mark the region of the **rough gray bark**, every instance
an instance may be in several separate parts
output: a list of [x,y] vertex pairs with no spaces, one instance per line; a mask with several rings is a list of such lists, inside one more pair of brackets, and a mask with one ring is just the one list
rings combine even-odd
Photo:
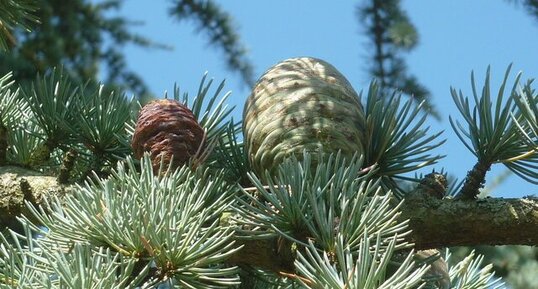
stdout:
[[[538,198],[529,198],[513,199],[492,198],[470,201],[445,199],[441,200],[421,194],[412,196],[405,201],[401,208],[401,220],[410,219],[409,225],[412,230],[410,241],[415,243],[415,249],[420,250],[435,248],[458,246],[489,245],[538,245]],[[252,264],[276,272],[288,272],[291,265],[289,256],[283,255],[279,257],[276,239],[267,239],[269,240],[243,242],[244,248],[230,260],[234,263]]]
[[401,219],[410,219],[409,225],[412,230],[411,238],[417,249],[422,249],[457,246],[488,245],[538,245],[538,197],[528,197],[517,199],[490,198],[475,200],[441,200],[420,195],[412,195],[403,203]]
[[[458,246],[487,245],[538,245],[538,198],[530,197],[515,199],[490,198],[478,200],[457,200],[445,199],[441,200],[424,194],[417,193],[409,196],[401,207],[401,220],[410,219],[409,225],[413,232],[410,236],[410,241],[415,242],[415,249],[423,249]],[[17,215],[26,213],[24,202],[26,200],[39,205],[45,196],[66,194],[72,188],[59,185],[55,177],[44,176],[29,170],[8,166],[0,168],[0,227],[13,226]],[[248,241],[238,241],[245,247],[230,259],[230,263],[254,265],[276,272],[289,272],[293,268],[292,259],[287,250],[279,250],[279,241],[275,239]]]
[[45,176],[34,171],[14,166],[0,166],[0,229],[6,226],[11,227],[17,225],[16,217],[22,214],[29,215],[26,208],[25,201],[28,201],[34,204],[40,204],[45,196],[62,195],[69,191],[70,187],[60,185],[55,177]]

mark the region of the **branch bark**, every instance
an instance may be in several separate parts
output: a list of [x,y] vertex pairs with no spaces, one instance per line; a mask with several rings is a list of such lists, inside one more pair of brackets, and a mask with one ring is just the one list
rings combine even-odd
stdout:
[[409,226],[413,231],[411,235],[411,241],[415,243],[415,248],[420,249],[459,246],[488,245],[538,245],[538,197],[528,197],[517,199],[490,198],[475,200],[454,200],[446,199],[440,200],[432,197],[415,194],[405,200],[403,205],[401,218],[410,220]]
[[0,228],[7,227],[15,228],[18,224],[15,218],[22,214],[30,216],[26,208],[25,201],[28,201],[38,206],[46,197],[55,195],[60,196],[71,190],[72,187],[60,185],[55,177],[45,176],[35,171],[13,166],[0,166]]
[[[420,250],[434,248],[458,246],[489,245],[538,245],[538,198],[532,197],[516,199],[489,198],[478,200],[465,200],[437,199],[426,194],[416,193],[407,197],[401,208],[401,220],[410,219],[409,225],[411,230],[410,241],[415,243],[415,248]],[[45,196],[63,195],[73,189],[59,184],[55,177],[45,176],[22,168],[5,166],[0,168],[0,227],[15,225],[16,215],[27,214],[24,203],[25,199],[37,205],[42,202]],[[271,239],[252,241],[237,240],[244,248],[229,260],[230,263],[252,265],[276,272],[289,272],[293,265],[293,258],[279,249],[279,240]]]
[[[401,220],[409,219],[409,225],[411,230],[410,241],[415,243],[414,248],[418,250],[446,247],[484,245],[538,245],[538,198],[526,197],[528,198],[514,199],[490,198],[478,200],[454,200],[446,199],[440,200],[433,197],[421,194],[415,194],[406,199],[401,208]],[[237,255],[232,258],[232,263],[255,265],[274,272],[288,272],[293,263],[281,261],[285,259],[290,260],[289,256],[278,256],[275,239],[253,241],[240,242],[244,247]]]

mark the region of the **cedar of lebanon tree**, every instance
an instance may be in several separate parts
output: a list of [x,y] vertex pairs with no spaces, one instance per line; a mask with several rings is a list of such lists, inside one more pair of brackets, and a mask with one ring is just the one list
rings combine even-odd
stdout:
[[[481,258],[472,255],[449,269],[436,252],[418,250],[461,245],[494,244],[538,244],[538,201],[532,198],[475,200],[488,168],[500,162],[527,181],[537,182],[536,155],[538,102],[530,81],[519,86],[519,78],[505,92],[506,76],[495,99],[490,91],[489,74],[479,95],[473,78],[472,102],[462,92],[452,91],[462,116],[450,120],[459,137],[477,158],[477,165],[471,169],[461,190],[454,195],[447,194],[442,175],[434,173],[417,180],[408,174],[435,163],[441,157],[433,151],[442,146],[441,133],[431,133],[424,125],[427,115],[422,104],[402,100],[396,91],[388,99],[373,81],[364,96],[356,93],[342,74],[323,60],[305,57],[286,60],[269,69],[259,80],[248,99],[242,124],[228,118],[232,109],[225,105],[228,94],[222,95],[223,83],[209,96],[212,82],[204,77],[194,100],[174,89],[173,102],[186,117],[167,115],[153,129],[151,121],[137,121],[138,102],[100,86],[80,85],[61,69],[50,70],[27,86],[13,82],[11,73],[0,78],[0,199],[2,225],[12,227],[0,235],[0,288],[156,288],[160,285],[181,288],[421,288],[493,288],[503,286],[491,278],[490,266],[481,267]],[[193,143],[185,144],[190,127],[202,128],[204,136],[193,156],[205,155],[177,163],[166,148],[160,153],[150,150],[161,147],[188,147],[192,156]],[[159,145],[131,142],[141,132]],[[140,144],[152,154],[131,156]],[[162,104],[144,112],[159,114]]]

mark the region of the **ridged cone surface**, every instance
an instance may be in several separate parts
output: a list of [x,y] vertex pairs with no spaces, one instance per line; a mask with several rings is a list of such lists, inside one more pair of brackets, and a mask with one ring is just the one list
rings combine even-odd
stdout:
[[132,142],[132,147],[136,158],[141,158],[145,152],[150,152],[154,173],[159,169],[161,158],[163,158],[165,166],[169,165],[173,156],[173,162],[172,166],[175,168],[187,163],[191,157],[195,155],[203,141],[204,137],[204,130],[197,122],[192,112],[185,106],[178,101],[166,99],[161,99],[149,103],[142,108],[139,114]]
[[345,77],[330,64],[322,60],[306,57],[289,59],[279,63],[271,68],[259,79],[246,103],[243,114],[243,129],[246,146],[252,166],[256,173],[261,174],[266,170],[271,171],[285,158],[293,154],[300,158],[303,151],[316,152],[336,153],[340,150],[344,156],[351,156],[355,153],[363,153],[363,147],[365,115],[357,94]]

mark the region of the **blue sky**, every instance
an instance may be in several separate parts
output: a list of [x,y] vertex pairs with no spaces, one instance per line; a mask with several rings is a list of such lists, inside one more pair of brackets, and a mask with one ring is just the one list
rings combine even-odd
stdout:
[[[430,120],[433,131],[445,130],[444,136],[449,141],[436,152],[448,155],[436,168],[444,167],[452,174],[461,179],[474,164],[475,158],[457,139],[448,122],[448,116],[459,117],[450,95],[450,86],[463,90],[464,94],[470,96],[470,74],[473,69],[480,86],[483,80],[487,66],[491,64],[493,89],[498,88],[507,66],[513,62],[512,77],[518,71],[523,71],[523,79],[538,78],[538,21],[526,13],[522,7],[517,7],[508,1],[498,0],[454,0],[435,1],[403,0],[402,5],[419,31],[420,43],[406,58],[410,71],[432,92],[433,102],[442,113],[443,121]],[[257,78],[271,66],[286,58],[301,56],[311,56],[323,59],[331,63],[343,73],[358,91],[365,90],[371,80],[366,71],[369,52],[366,39],[362,35],[362,29],[355,16],[357,1],[272,0],[268,1],[215,1],[233,16],[240,35],[249,50],[249,57],[255,65]],[[229,103],[236,106],[234,118],[240,119],[244,102],[250,91],[241,81],[237,74],[227,70],[221,52],[209,45],[203,34],[196,34],[196,27],[189,22],[178,22],[168,16],[167,11],[171,1],[152,1],[152,6],[141,0],[128,0],[120,12],[130,19],[145,22],[133,30],[154,40],[175,47],[172,51],[145,49],[129,46],[125,48],[129,67],[138,73],[148,84],[153,93],[161,96],[165,90],[171,91],[175,83],[191,94],[195,93],[200,80],[205,71],[218,82],[226,78],[226,88],[233,92]],[[494,196],[519,197],[530,194],[537,194],[538,188],[513,176],[495,190]],[[496,165],[489,175],[489,179],[502,172],[502,165]]]

